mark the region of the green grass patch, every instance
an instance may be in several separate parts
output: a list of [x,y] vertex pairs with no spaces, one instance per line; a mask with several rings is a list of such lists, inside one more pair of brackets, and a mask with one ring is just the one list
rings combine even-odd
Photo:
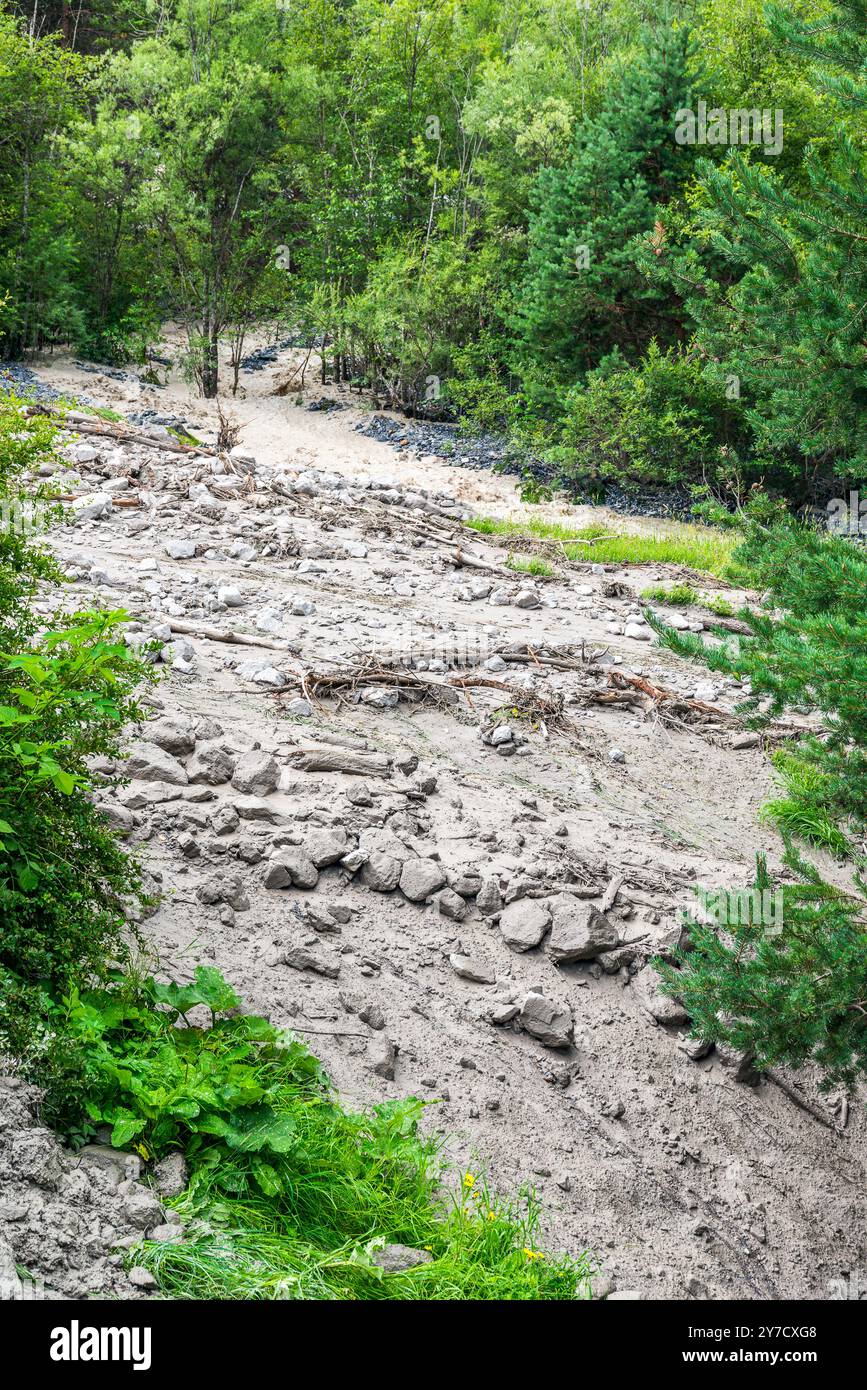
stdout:
[[540,557],[536,557],[510,554],[506,561],[506,567],[517,572],[542,577],[553,577],[556,573],[553,567]]
[[566,559],[619,564],[675,564],[713,575],[724,576],[737,542],[731,535],[715,529],[683,523],[673,523],[664,531],[660,530],[653,534],[611,534],[611,528],[598,524],[577,528],[532,517],[520,521],[478,517],[466,522],[469,527],[482,535],[528,535],[561,543]]
[[736,611],[733,605],[723,598],[700,593],[687,584],[676,584],[669,587],[662,585],[650,586],[642,591],[641,596],[646,601],[673,606],[700,606],[719,616],[726,617],[734,616]]

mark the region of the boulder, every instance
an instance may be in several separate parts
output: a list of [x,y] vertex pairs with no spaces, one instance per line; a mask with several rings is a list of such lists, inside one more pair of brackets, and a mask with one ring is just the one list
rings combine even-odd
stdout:
[[268,862],[263,882],[266,888],[282,888],[294,886],[304,889],[312,889],[316,887],[319,877],[318,868],[302,849],[293,847],[285,847],[274,852]]
[[400,861],[383,851],[371,850],[361,869],[361,878],[366,887],[376,892],[389,892],[397,887],[401,877],[402,865]]
[[404,863],[399,880],[400,889],[411,902],[423,902],[445,884],[446,876],[441,865],[433,860],[425,858],[411,858]]
[[547,908],[537,900],[523,898],[510,903],[501,913],[499,927],[506,944],[514,951],[523,952],[540,945],[552,918]]
[[204,784],[212,786],[221,785],[230,781],[234,772],[236,761],[235,755],[223,745],[215,742],[210,742],[198,746],[188,763],[187,772],[190,783]]
[[574,1032],[574,1025],[572,1013],[568,1007],[555,1004],[538,992],[531,992],[524,999],[521,1005],[519,1019],[522,1028],[550,1048],[566,1048],[572,1043]]
[[552,960],[558,964],[593,959],[602,953],[617,948],[620,940],[618,929],[606,916],[595,908],[567,894],[563,894],[549,902],[552,914],[552,926],[547,948]]
[[257,796],[265,796],[275,791],[279,781],[279,768],[273,757],[263,750],[253,750],[242,755],[235,765],[231,778],[232,786],[240,792]]
[[188,781],[188,775],[181,763],[173,756],[155,743],[143,742],[133,746],[129,754],[126,766],[126,773],[133,779],[144,781],[157,781],[175,785],[185,785]]

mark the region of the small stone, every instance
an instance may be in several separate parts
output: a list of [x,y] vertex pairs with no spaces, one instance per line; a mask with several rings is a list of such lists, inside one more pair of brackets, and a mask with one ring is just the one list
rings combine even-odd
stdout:
[[496,980],[496,973],[493,967],[482,961],[459,953],[449,955],[449,963],[451,967],[458,976],[471,982],[487,985],[493,985]]
[[428,1251],[399,1244],[390,1244],[372,1254],[372,1261],[387,1273],[399,1273],[420,1265],[432,1262],[434,1256]]

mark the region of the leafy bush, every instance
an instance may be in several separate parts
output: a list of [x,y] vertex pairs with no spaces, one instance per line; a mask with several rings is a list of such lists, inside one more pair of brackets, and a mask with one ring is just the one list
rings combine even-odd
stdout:
[[709,373],[696,352],[676,347],[663,352],[653,342],[637,368],[625,367],[616,363],[589,374],[586,386],[576,386],[567,393],[556,446],[548,453],[566,483],[595,478],[656,483],[704,483],[730,471],[745,437],[736,403],[726,399],[724,384]]
[[45,1008],[44,993],[105,972],[109,959],[122,954],[126,923],[123,900],[138,891],[139,875],[93,804],[88,758],[115,754],[125,721],[139,714],[131,694],[143,671],[116,635],[122,613],[78,613],[56,631],[37,635],[38,618],[30,604],[41,583],[58,583],[60,576],[52,557],[35,541],[24,523],[30,503],[21,486],[21,474],[50,455],[53,429],[42,417],[24,418],[18,401],[0,402],[0,633],[0,1045],[20,1054],[29,1050],[34,1020]]

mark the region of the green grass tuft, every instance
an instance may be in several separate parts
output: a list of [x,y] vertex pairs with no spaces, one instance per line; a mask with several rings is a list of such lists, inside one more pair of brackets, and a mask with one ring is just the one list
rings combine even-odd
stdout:
[[577,528],[532,517],[519,521],[476,516],[466,524],[481,535],[529,535],[558,542],[562,545],[565,557],[570,560],[590,560],[601,563],[654,565],[659,564],[677,564],[705,573],[724,576],[737,542],[728,534],[711,528],[672,522],[669,529],[651,535],[637,534],[611,535],[611,528],[598,524]]

